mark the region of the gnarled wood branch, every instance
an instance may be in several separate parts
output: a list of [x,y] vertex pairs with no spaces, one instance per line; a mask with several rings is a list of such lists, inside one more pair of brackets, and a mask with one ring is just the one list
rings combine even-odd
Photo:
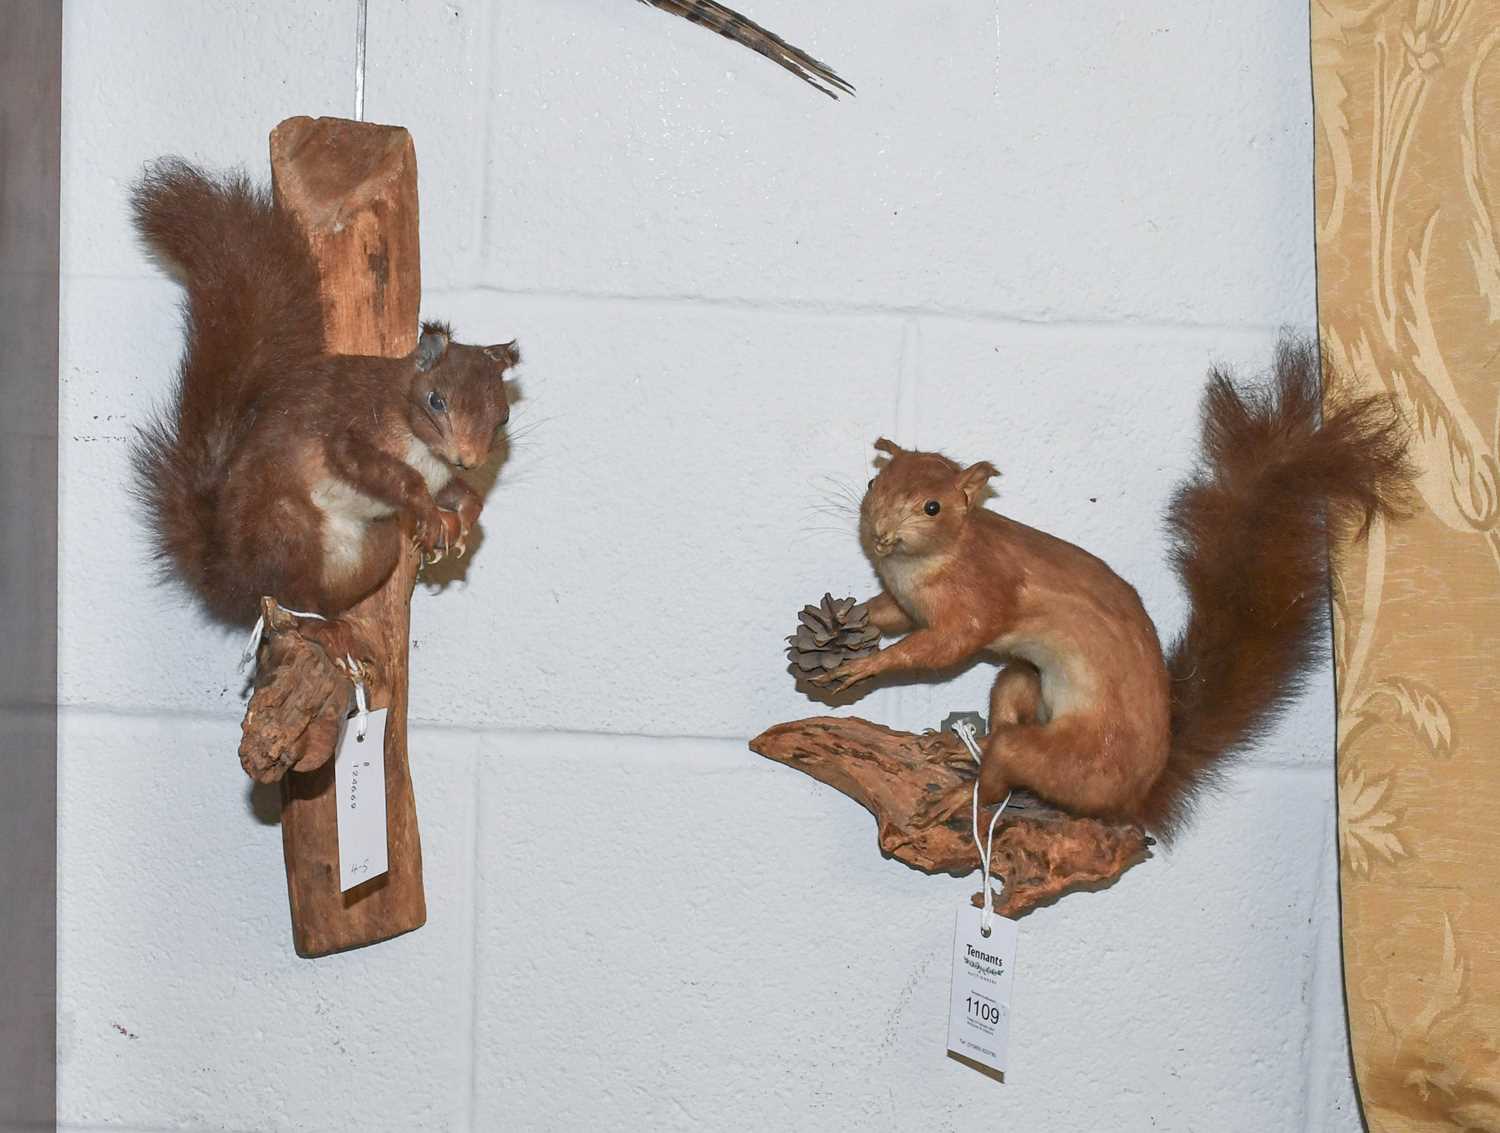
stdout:
[[[975,764],[959,738],[946,732],[923,735],[895,731],[859,718],[818,717],[776,725],[749,742],[752,751],[800,770],[852,797],[875,816],[881,853],[928,873],[968,874],[980,865],[968,811],[944,825],[913,825],[912,814],[925,799],[974,779]],[[1100,888],[1149,855],[1152,841],[1140,827],[1071,816],[1020,792],[1012,800],[995,831],[990,872],[1005,885],[994,897],[995,911],[1012,918],[1072,890]],[[991,808],[981,809],[980,827],[987,830]]]
[[[288,771],[307,773],[318,770],[332,756],[339,729],[352,700],[353,682],[318,643],[300,633],[300,620],[268,597],[262,599],[263,634],[256,661],[255,685],[243,722],[239,756],[244,769],[251,778],[263,783],[279,782]],[[366,661],[363,671],[371,683],[378,679],[379,666]],[[360,655],[368,659],[376,652],[368,647]]]

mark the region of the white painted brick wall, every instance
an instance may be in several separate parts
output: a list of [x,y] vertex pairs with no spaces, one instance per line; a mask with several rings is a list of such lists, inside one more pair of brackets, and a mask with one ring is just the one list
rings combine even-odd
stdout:
[[[1209,363],[1263,360],[1278,324],[1313,324],[1306,5],[1283,0],[1068,4],[959,0],[744,0],[758,17],[842,68],[861,93],[835,106],[745,51],[628,0],[371,1],[368,113],[412,129],[421,161],[426,307],[477,340],[519,335],[527,354],[516,424],[535,426],[503,472],[467,570],[415,602],[412,748],[432,919],[422,931],[375,949],[308,963],[290,953],[274,802],[250,788],[233,758],[242,693],[237,642],[152,581],[125,488],[129,432],[165,390],[178,350],[174,288],[145,259],[125,224],[124,190],[147,158],[172,151],[265,174],[265,134],[283,116],[349,111],[353,0],[70,0],[66,8],[62,507],[60,1109],[69,1129],[372,1130],[555,1128],[899,1128],[1357,1130],[1340,1003],[1332,806],[1330,681],[1324,676],[1181,844],[1099,894],[1071,897],[1024,920],[1011,1082],[1000,1087],[942,1057],[952,910],[973,881],[924,877],[879,857],[869,816],[842,796],[750,754],[744,740],[770,723],[819,710],[792,689],[779,648],[793,610],[825,589],[868,593],[872,577],[849,532],[816,509],[839,484],[860,490],[878,432],[1000,465],[999,508],[1097,550],[1133,581],[1169,633],[1184,611],[1164,557],[1159,508],[1193,458],[1195,399]],[[983,702],[991,669],[982,665],[949,685],[880,691],[854,710],[908,728]]]

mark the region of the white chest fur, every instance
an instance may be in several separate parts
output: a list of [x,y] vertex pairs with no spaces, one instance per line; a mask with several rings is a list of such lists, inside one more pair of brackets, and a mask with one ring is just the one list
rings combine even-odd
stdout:
[[[338,477],[326,477],[315,484],[311,500],[323,515],[322,528],[325,576],[332,579],[345,576],[357,568],[361,562],[365,535],[370,523],[394,515],[396,508],[362,492]],[[452,469],[415,438],[408,446],[403,460],[422,476],[430,492],[437,492],[452,479]]]
[[343,577],[357,568],[361,560],[366,529],[371,522],[394,514],[395,509],[359,491],[345,481],[336,477],[327,477],[317,482],[312,493],[312,502],[323,513],[322,534],[325,577],[332,579]]
[[903,554],[893,554],[880,559],[876,564],[877,573],[888,592],[895,598],[900,606],[910,614],[917,613],[913,600],[923,580],[936,566],[926,560]]
[[438,457],[421,441],[414,438],[409,442],[404,458],[405,462],[418,472],[423,478],[430,492],[435,493],[448,484],[453,475],[453,469],[449,465]]

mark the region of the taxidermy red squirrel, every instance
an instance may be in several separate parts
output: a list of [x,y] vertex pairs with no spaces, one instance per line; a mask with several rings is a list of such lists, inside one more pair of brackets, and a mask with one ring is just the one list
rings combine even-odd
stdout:
[[[263,594],[291,609],[335,618],[379,587],[391,573],[403,549],[403,523],[424,555],[462,550],[482,500],[453,470],[475,468],[489,458],[510,412],[502,375],[520,359],[514,343],[482,347],[456,344],[445,324],[424,323],[416,349],[404,359],[326,354],[318,275],[308,244],[292,218],[240,175],[215,178],[180,160],[166,159],[150,167],[133,192],[134,220],[147,244],[180,274],[185,284],[186,345],[172,404],[143,429],[134,453],[138,492],[147,506],[158,555],[199,596],[212,616],[231,624],[253,623]],[[335,624],[303,626],[341,650]]]
[[[1212,372],[1203,404],[1202,467],[1177,493],[1167,512],[1175,562],[1192,604],[1185,630],[1166,653],[1135,590],[1102,561],[1074,545],[980,507],[980,497],[996,469],[986,461],[964,467],[937,453],[906,451],[882,437],[874,446],[890,458],[861,501],[861,538],[885,589],[868,603],[870,620],[884,635],[907,634],[900,642],[838,667],[820,682],[838,690],[883,674],[950,668],[987,653],[1006,662],[992,690],[990,724],[978,778],[979,802],[988,807],[1022,787],[1074,813],[1133,822],[1168,837],[1182,825],[1200,788],[1211,782],[1225,759],[1263,733],[1317,659],[1326,595],[1326,554],[1330,533],[1353,522],[1362,538],[1375,518],[1398,510],[1410,482],[1402,424],[1388,400],[1376,396],[1322,409],[1316,345],[1285,337],[1277,349],[1272,387],[1259,393],[1239,391],[1224,372]],[[920,824],[945,821],[971,804],[968,785],[928,799],[914,818]]]

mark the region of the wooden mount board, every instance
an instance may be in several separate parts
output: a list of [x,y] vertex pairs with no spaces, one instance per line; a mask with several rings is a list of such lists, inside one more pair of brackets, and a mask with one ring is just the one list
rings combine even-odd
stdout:
[[[263,667],[247,717],[241,755],[252,775],[256,758],[264,778],[281,777],[283,842],[294,943],[300,956],[315,957],[381,941],[420,927],[426,920],[420,842],[406,743],[410,600],[420,561],[415,551],[406,552],[385,585],[346,615],[372,660],[371,708],[388,707],[385,735],[386,800],[389,829],[389,872],[345,893],[340,893],[332,749],[339,705],[347,705],[350,685],[318,647],[299,637],[294,620],[270,605]],[[273,191],[278,203],[302,223],[320,271],[329,352],[398,358],[416,346],[420,298],[417,174],[412,140],[406,129],[335,119],[296,117],[280,123],[270,136]],[[296,770],[274,767],[276,731],[297,737]],[[280,661],[297,668],[279,673]]]

